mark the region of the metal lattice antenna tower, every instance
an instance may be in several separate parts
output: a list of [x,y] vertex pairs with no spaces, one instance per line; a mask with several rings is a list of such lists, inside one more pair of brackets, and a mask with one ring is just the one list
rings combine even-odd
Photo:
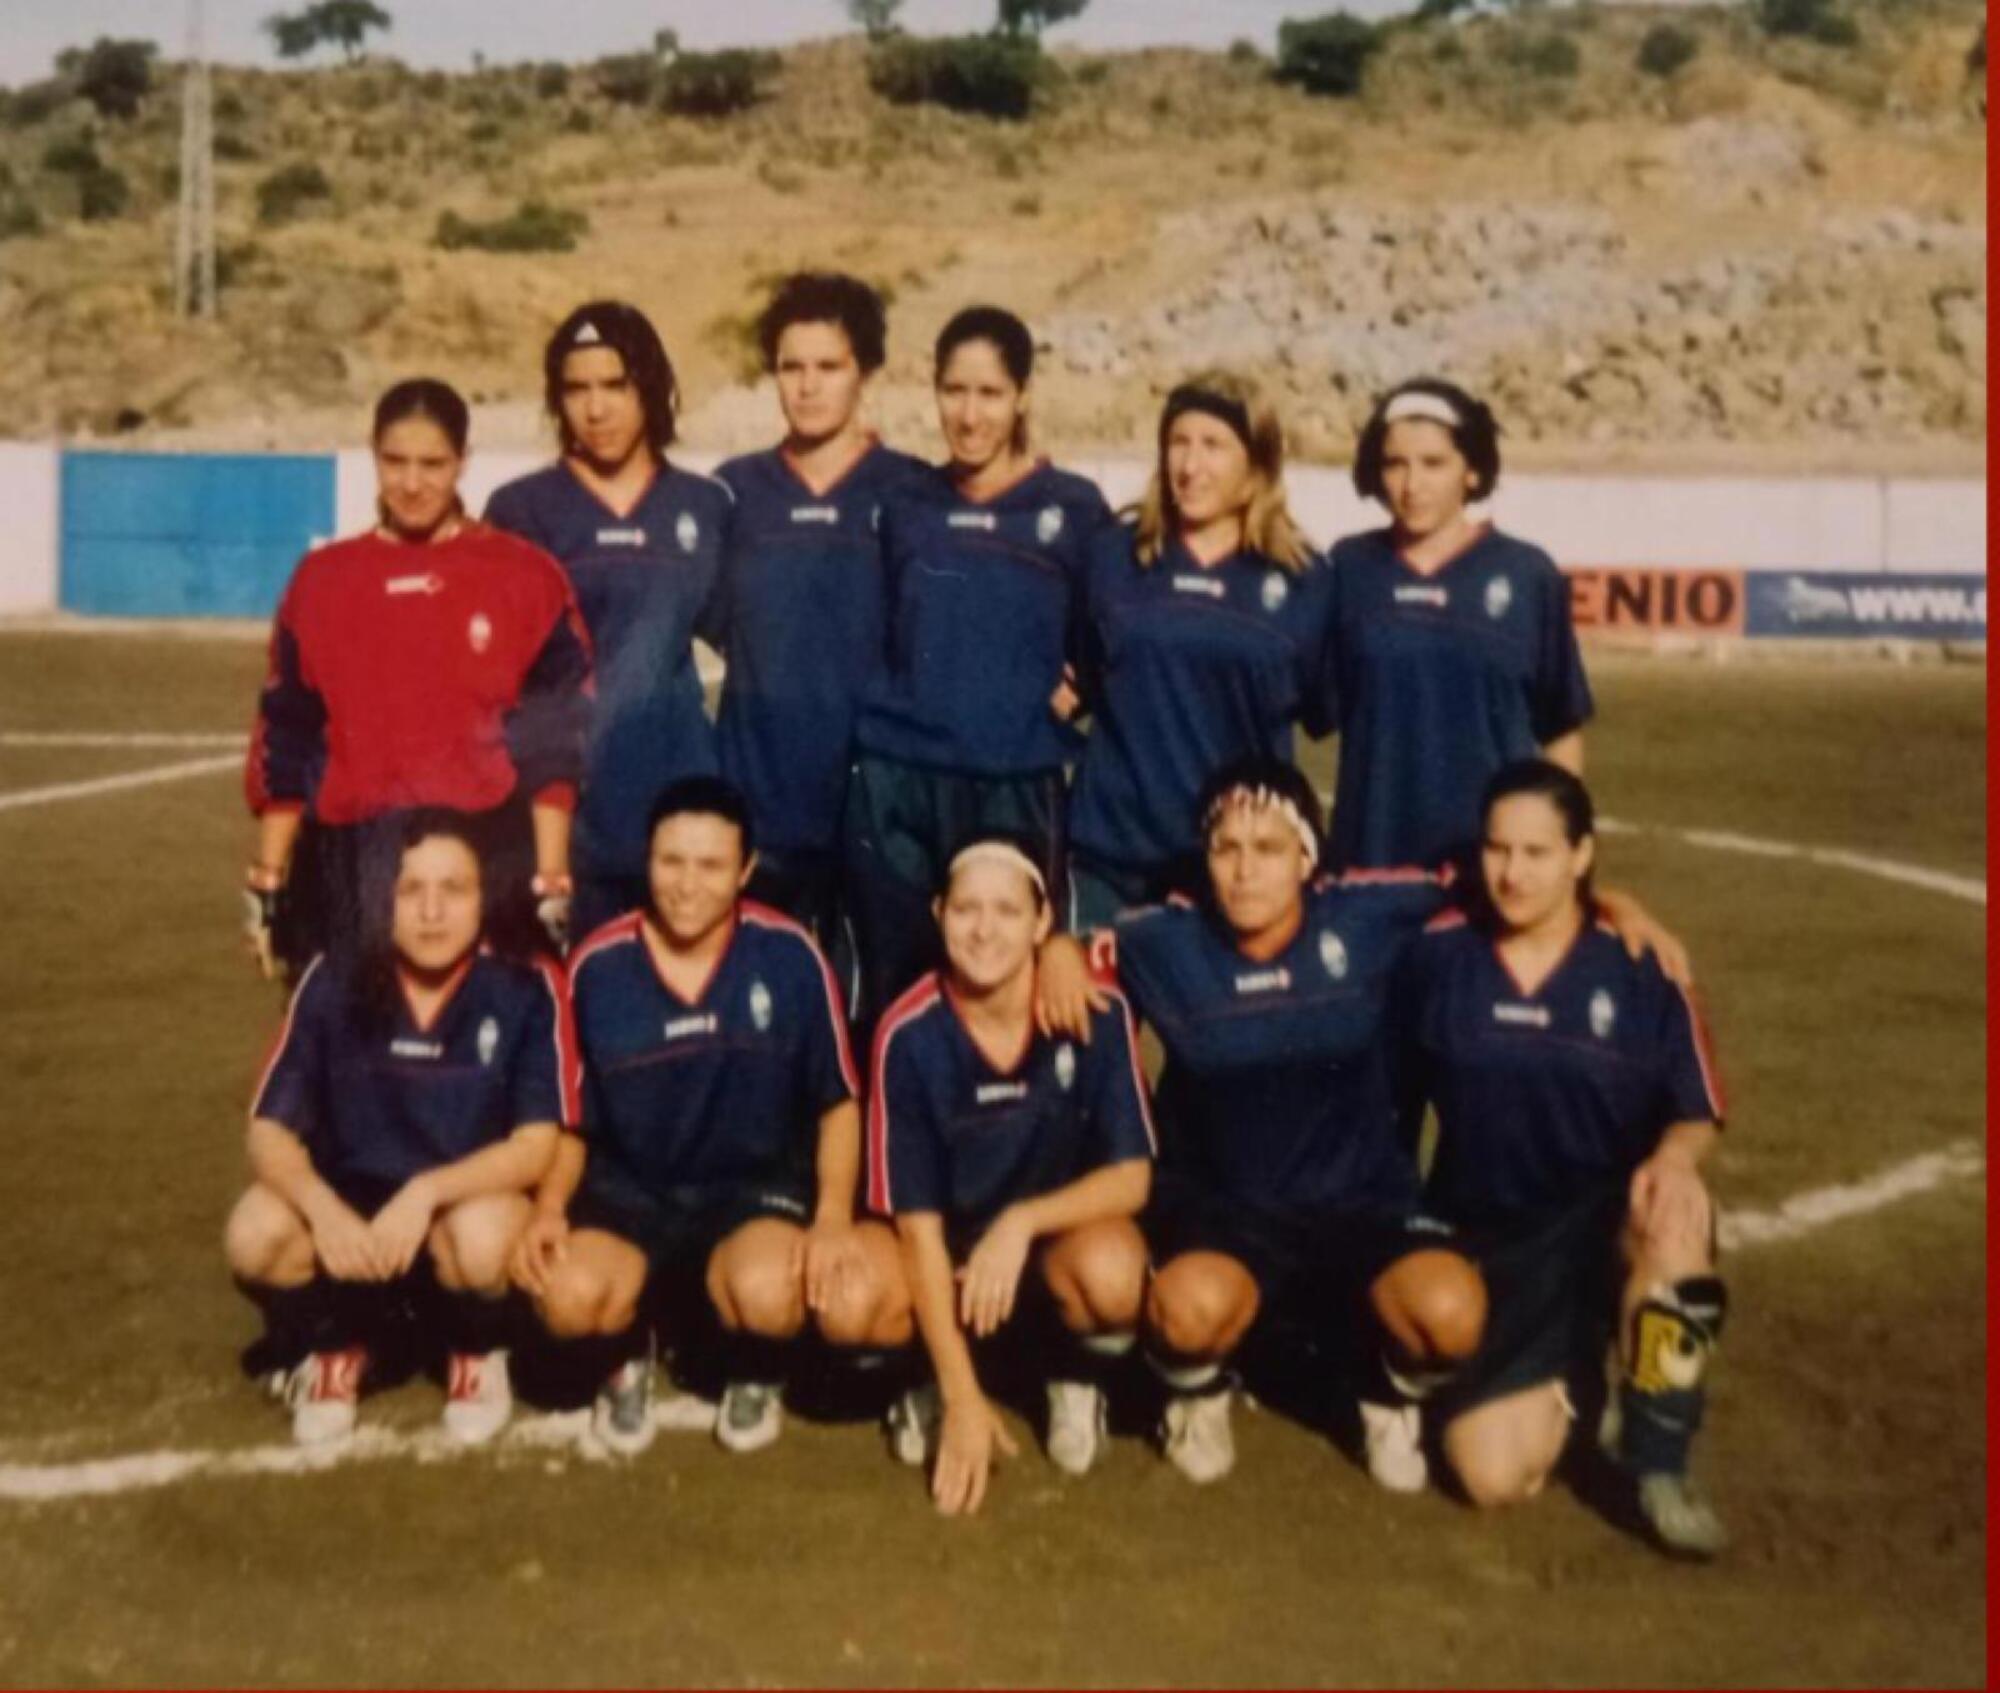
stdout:
[[177,313],[182,316],[214,317],[217,287],[211,85],[204,43],[204,0],[189,0],[188,50],[183,82],[183,128],[180,162],[180,192],[175,255],[175,296]]

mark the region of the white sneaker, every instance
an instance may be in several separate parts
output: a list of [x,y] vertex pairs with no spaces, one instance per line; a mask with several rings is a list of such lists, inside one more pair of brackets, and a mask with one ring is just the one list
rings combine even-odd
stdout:
[[889,1409],[886,1427],[891,1454],[900,1463],[909,1467],[923,1467],[934,1454],[942,1421],[941,1397],[935,1384],[925,1384],[904,1393]]
[[1638,1480],[1637,1501],[1642,1516],[1663,1549],[1675,1556],[1699,1560],[1712,1559],[1726,1549],[1729,1539],[1712,1505],[1685,1475],[1660,1472],[1644,1475]]
[[1197,1395],[1178,1395],[1168,1400],[1163,1417],[1161,1435],[1164,1455],[1189,1480],[1202,1485],[1223,1479],[1235,1465],[1235,1450],[1230,1418],[1231,1391],[1224,1390]]
[[638,1455],[651,1445],[657,1431],[652,1412],[654,1369],[650,1354],[629,1359],[604,1381],[593,1404],[592,1425],[596,1438],[611,1451],[629,1457]]
[[1424,1490],[1428,1480],[1428,1465],[1422,1446],[1421,1410],[1415,1403],[1398,1406],[1362,1401],[1359,1405],[1367,1470],[1376,1483],[1391,1492],[1415,1494]]
[[1045,1449],[1052,1463],[1068,1475],[1082,1477],[1094,1466],[1108,1437],[1107,1407],[1104,1392],[1094,1384],[1071,1380],[1050,1380],[1046,1387],[1048,1415]]
[[292,1432],[295,1443],[308,1446],[328,1445],[348,1438],[357,1425],[359,1392],[368,1357],[365,1348],[357,1346],[338,1351],[312,1353],[291,1372],[284,1397],[292,1409]]
[[783,1405],[781,1389],[776,1384],[741,1382],[731,1382],[725,1388],[714,1422],[715,1437],[723,1447],[740,1455],[767,1448],[778,1439],[782,1429]]
[[447,1398],[442,1415],[443,1426],[451,1439],[466,1445],[480,1445],[494,1438],[507,1423],[513,1409],[508,1354],[504,1349],[481,1354],[452,1353],[448,1360]]

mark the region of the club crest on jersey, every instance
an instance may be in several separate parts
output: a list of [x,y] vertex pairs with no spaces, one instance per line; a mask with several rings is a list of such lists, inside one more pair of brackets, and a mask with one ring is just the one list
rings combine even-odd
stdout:
[[1593,996],[1589,1004],[1588,1014],[1592,1033],[1601,1040],[1609,1038],[1614,1028],[1616,1020],[1616,1007],[1612,996],[1605,989],[1599,989]]
[[1484,607],[1490,619],[1498,620],[1503,617],[1511,606],[1513,595],[1511,583],[1506,576],[1496,576],[1489,581],[1484,591]]
[[1283,573],[1275,570],[1266,575],[1261,590],[1261,601],[1264,609],[1269,613],[1275,613],[1282,609],[1289,597],[1289,585]]
[[1074,1045],[1066,1040],[1057,1047],[1054,1057],[1054,1073],[1059,1086],[1065,1092],[1070,1091],[1074,1085],[1077,1065]]
[[696,550],[700,539],[700,528],[697,520],[692,513],[683,513],[679,518],[676,525],[676,538],[683,552],[691,554]]
[[490,619],[482,612],[476,612],[468,623],[468,640],[473,652],[483,654],[488,651],[492,643],[493,631]]
[[480,1064],[484,1067],[490,1067],[497,1052],[500,1034],[499,1027],[495,1018],[489,1017],[482,1020],[477,1033],[477,1048]]
[[770,1029],[773,1016],[773,1004],[771,994],[763,981],[753,981],[748,998],[750,1015],[757,1032],[766,1032]]
[[1062,534],[1064,526],[1064,514],[1059,506],[1052,505],[1043,509],[1037,519],[1036,534],[1041,545],[1050,545]]
[[1339,935],[1331,930],[1323,931],[1319,939],[1319,954],[1322,964],[1330,978],[1336,981],[1344,980],[1349,971],[1349,958],[1347,950]]

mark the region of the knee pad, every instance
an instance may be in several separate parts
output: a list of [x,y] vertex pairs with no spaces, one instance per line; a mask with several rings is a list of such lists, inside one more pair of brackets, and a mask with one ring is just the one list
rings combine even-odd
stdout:
[[1727,1308],[1726,1286],[1718,1276],[1706,1275],[1652,1285],[1634,1313],[1630,1373],[1631,1384],[1642,1393],[1686,1392],[1699,1387],[1723,1327]]

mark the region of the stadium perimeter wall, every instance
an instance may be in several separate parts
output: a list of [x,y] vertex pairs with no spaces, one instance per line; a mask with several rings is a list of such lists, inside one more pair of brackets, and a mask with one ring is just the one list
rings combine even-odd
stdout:
[[[1984,641],[1987,545],[1986,484],[1976,479],[1925,480],[1605,477],[1515,474],[1505,478],[1490,513],[1502,526],[1544,544],[1571,576],[1580,626],[1636,636]],[[0,495],[10,531],[0,555],[0,615],[62,612],[125,617],[267,616],[298,554],[317,541],[363,529],[374,520],[373,470],[365,450],[316,455],[167,455],[0,443]],[[1324,541],[1380,522],[1379,511],[1357,499],[1343,469],[1306,465],[1288,476],[1294,507],[1309,533]],[[474,453],[465,479],[468,505],[478,511],[495,486],[545,461],[533,452]],[[1149,466],[1125,460],[1076,462],[1119,505],[1137,496]],[[712,457],[687,455],[688,466],[709,469]]]

